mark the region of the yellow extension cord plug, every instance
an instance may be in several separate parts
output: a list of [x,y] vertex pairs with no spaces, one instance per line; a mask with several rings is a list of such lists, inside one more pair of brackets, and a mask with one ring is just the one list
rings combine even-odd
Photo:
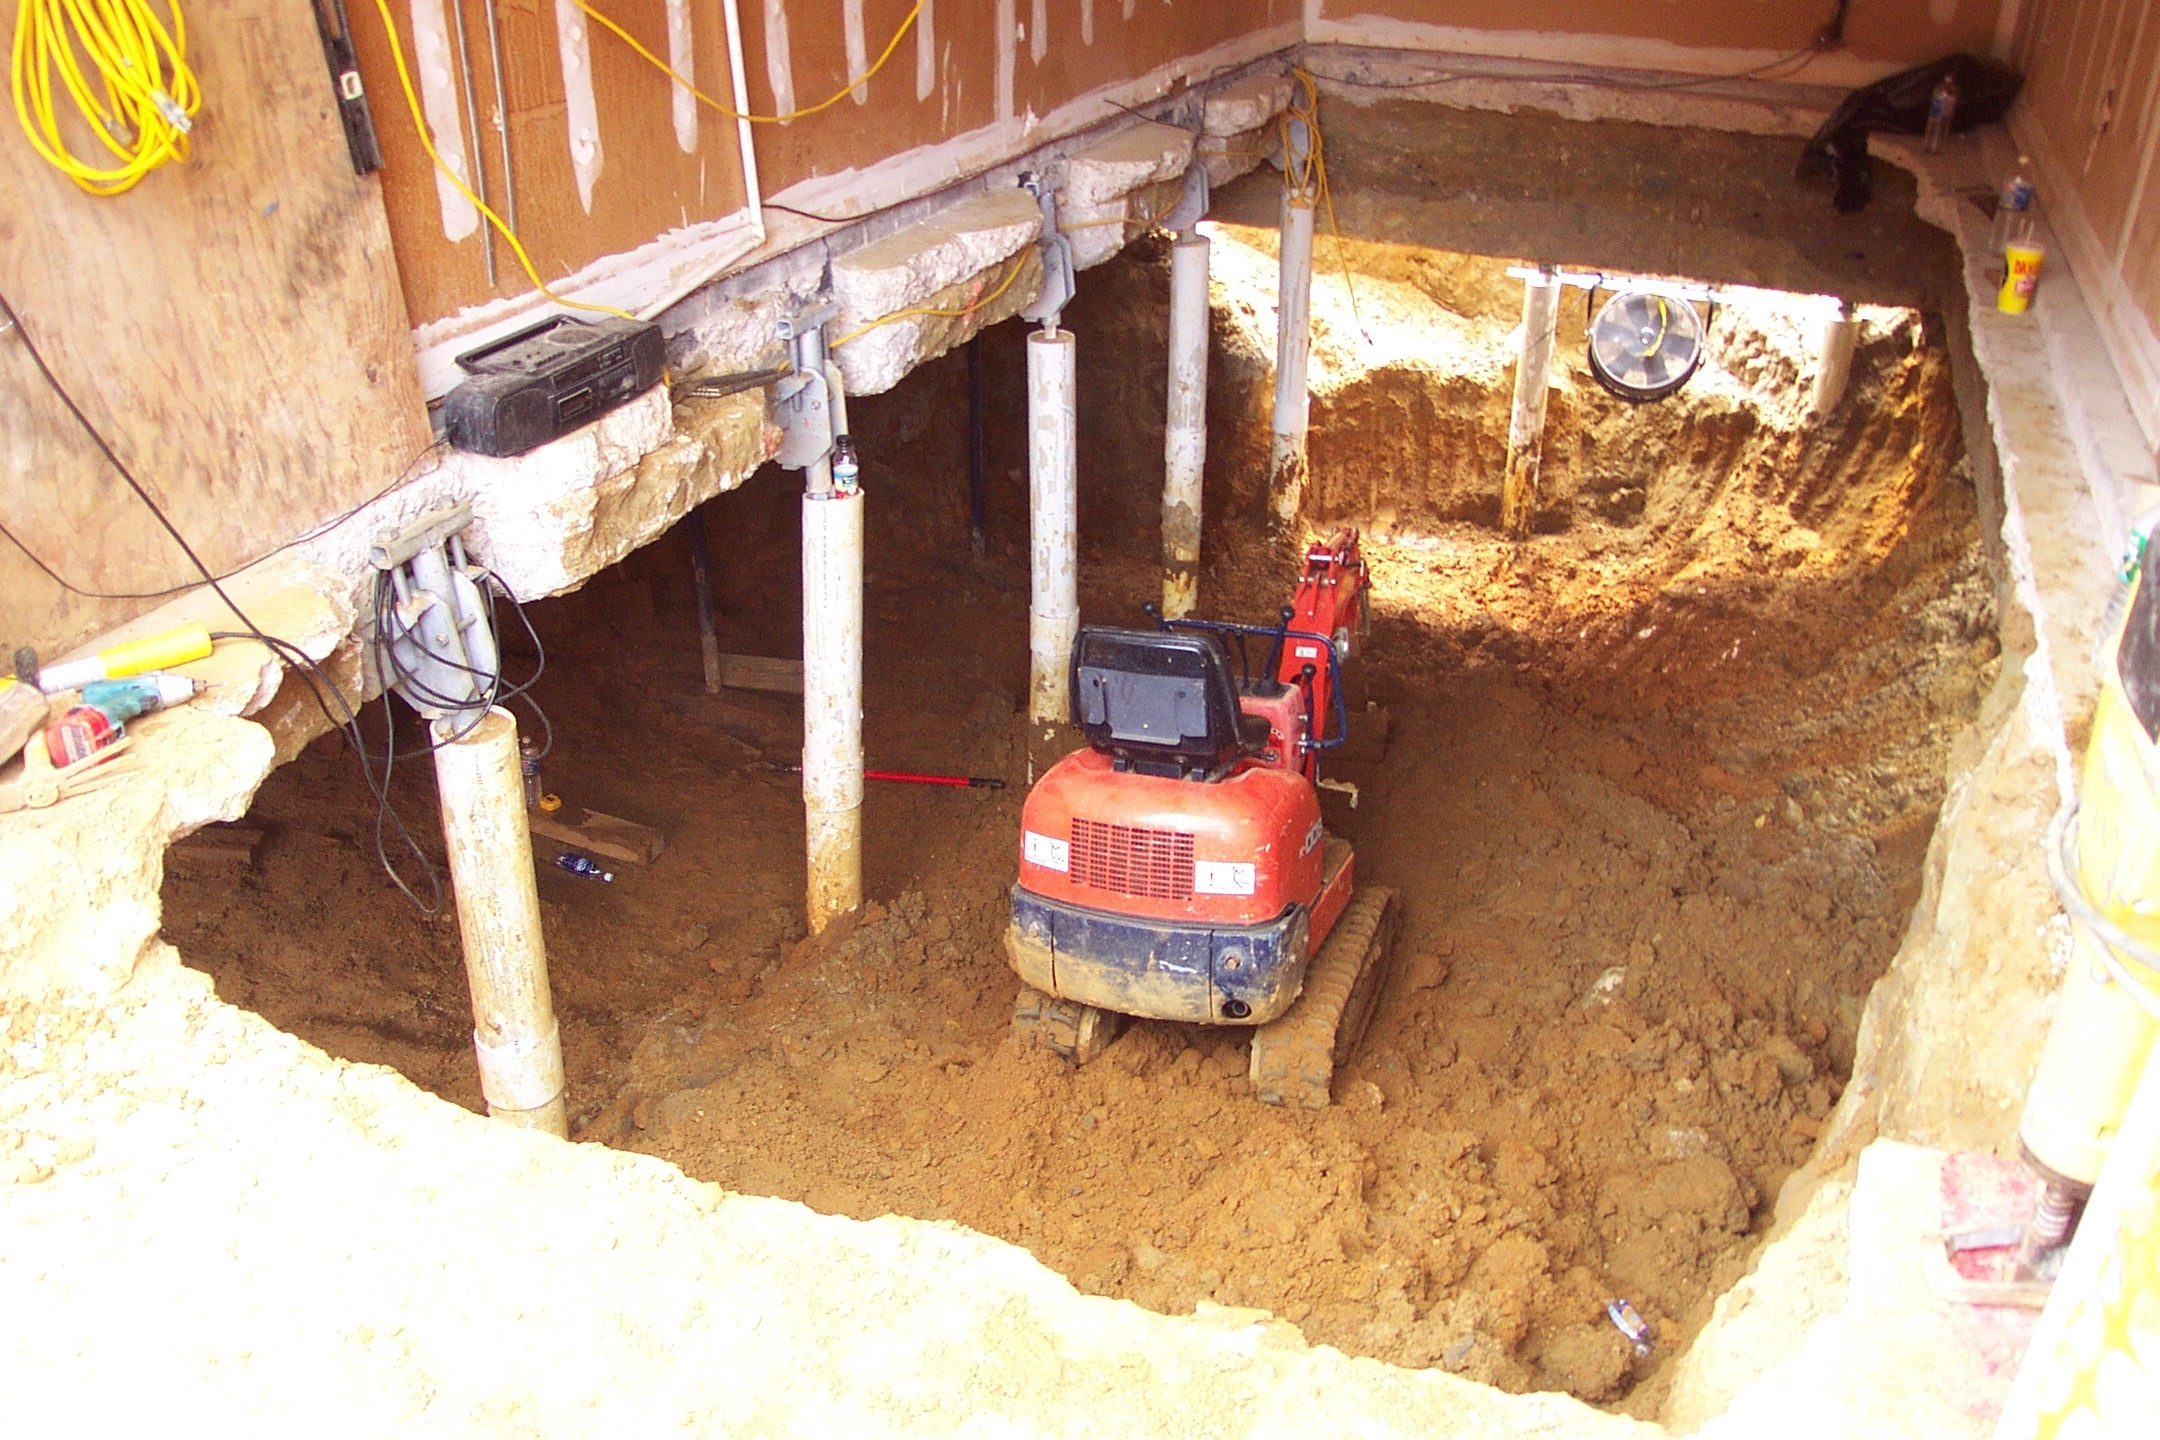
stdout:
[[[107,196],[123,193],[156,168],[188,155],[189,136],[202,103],[201,88],[186,62],[186,25],[178,0],[167,0],[168,26],[150,0],[19,0],[11,56],[11,86],[15,111],[23,132],[40,156],[90,194]],[[62,128],[65,104],[71,104],[87,130],[118,164],[104,164],[77,156]]]

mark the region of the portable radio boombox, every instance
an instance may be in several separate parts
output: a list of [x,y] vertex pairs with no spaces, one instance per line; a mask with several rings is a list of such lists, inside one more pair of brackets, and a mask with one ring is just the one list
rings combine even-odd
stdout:
[[594,420],[659,382],[665,367],[664,340],[657,324],[610,318],[586,321],[559,314],[457,357],[457,364],[471,376],[450,391],[443,405],[448,440],[460,449],[497,457],[516,456]]

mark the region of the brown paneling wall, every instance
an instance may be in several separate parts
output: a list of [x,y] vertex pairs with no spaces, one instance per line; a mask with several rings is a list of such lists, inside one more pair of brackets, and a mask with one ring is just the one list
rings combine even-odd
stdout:
[[[760,177],[767,195],[816,176],[829,176],[992,124],[998,117],[999,0],[927,0],[935,56],[930,93],[918,99],[916,34],[905,37],[889,66],[871,82],[867,104],[845,101],[824,114],[783,126],[759,126],[755,138]],[[1032,0],[1013,0],[1016,25],[1031,32],[1014,47],[1014,113],[1044,116],[1082,95],[1297,17],[1293,0],[1219,0],[1205,4],[1136,0],[1128,20],[1124,0],[1092,0],[1092,41],[1084,37],[1082,0],[1051,0],[1043,60],[1033,60]],[[796,0],[785,7],[792,80],[798,107],[824,100],[848,82],[840,5]],[[768,75],[767,0],[740,0],[750,92],[755,111],[771,114],[776,101]],[[864,0],[866,52],[872,61],[910,10],[910,0]]]
[[[587,23],[604,160],[590,215],[580,206],[568,144],[554,0],[497,0],[521,235],[545,279],[558,279],[599,257],[633,248],[669,228],[732,213],[744,204],[734,125],[716,110],[702,109],[697,155],[684,156],[675,144],[668,79],[597,22]],[[863,168],[906,151],[989,126],[999,120],[1000,0],[925,0],[924,15],[933,42],[928,91],[919,84],[918,33],[911,29],[859,100],[851,97],[812,117],[755,126],[754,145],[764,194],[774,195],[803,180]],[[1048,3],[1043,59],[1033,59],[1033,0],[1015,0],[1014,21],[1027,35],[1013,48],[1014,115],[1043,117],[1082,94],[1297,18],[1296,0],[1218,0],[1214,3],[1088,0],[1090,39],[1083,33],[1083,0]],[[497,243],[497,284],[486,286],[479,233],[455,243],[446,240],[434,173],[401,90],[374,0],[350,0],[364,74],[383,138],[386,194],[409,308],[419,324],[495,296],[517,295],[529,288],[506,246]],[[849,76],[842,0],[738,0],[751,113],[772,116],[781,105],[771,80],[774,15],[782,18],[793,109],[810,107],[842,90]],[[464,28],[482,137],[480,163],[497,209],[504,191],[493,121],[496,103],[484,5],[464,0]],[[716,0],[691,0],[700,89],[728,100],[724,17]],[[591,0],[659,56],[667,56],[665,0]],[[872,63],[908,17],[913,0],[861,0],[864,59]],[[414,47],[409,0],[389,0],[411,62]]]
[[2152,183],[2160,145],[2160,15],[2150,0],[2026,0],[2012,56],[2029,77],[2012,124],[2042,160],[2040,201],[2100,319],[2149,438],[2160,438],[2160,349],[2152,341],[2160,326],[2160,187]]
[[[603,159],[588,214],[581,203],[570,152],[555,0],[496,0],[519,235],[543,279],[553,283],[600,257],[634,248],[670,229],[731,214],[747,205],[735,121],[701,104],[695,155],[680,149],[672,120],[672,81],[600,24],[586,22]],[[496,296],[519,296],[531,288],[508,245],[482,228],[454,243],[446,238],[435,173],[402,90],[375,0],[346,0],[384,155],[384,189],[409,309],[417,325]],[[484,0],[462,0],[465,54],[479,115],[480,157],[489,203],[508,219],[496,117],[498,106]],[[723,10],[709,1],[691,6],[697,88],[724,105],[732,102]],[[669,56],[665,0],[594,0],[595,4],[662,60]],[[409,0],[389,0],[409,65],[416,65]],[[487,285],[482,246],[495,245],[496,285]],[[461,98],[459,108],[467,137],[475,125]],[[454,29],[459,8],[445,2]]]
[[[818,115],[781,125],[758,124],[753,135],[761,183],[768,196],[807,178],[865,167],[894,154],[991,124],[996,118],[997,0],[924,0],[931,20],[934,82],[928,97],[917,100],[917,33],[910,31],[885,69],[869,82],[866,104],[847,99]],[[783,6],[795,106],[801,109],[825,100],[848,82],[842,15],[839,0],[796,0]],[[773,115],[778,105],[769,72],[773,37],[768,0],[739,0],[749,92],[754,114]],[[863,0],[866,53],[873,62],[911,8],[910,0]]]
[[[920,25],[932,38],[925,86],[916,31],[906,35],[860,101],[852,97],[813,117],[754,127],[761,190],[777,196],[806,180],[840,175],[998,122],[1002,14],[1022,33],[1011,54],[1014,117],[1047,116],[1080,96],[1278,25],[1291,36],[1306,15],[1301,0],[1045,0],[1043,35],[1036,35],[1037,0],[926,0]],[[545,276],[557,279],[600,256],[632,248],[672,225],[721,216],[742,203],[730,123],[706,110],[696,157],[681,154],[672,138],[668,81],[601,26],[588,23],[605,163],[590,216],[579,206],[567,147],[554,0],[498,0],[523,236]],[[1323,0],[1323,20],[1353,23],[1363,16],[1452,28],[1542,32],[1586,41],[1585,61],[1613,37],[1691,47],[1783,52],[1806,45],[1830,9],[1739,0],[1644,5],[1631,0],[1534,0],[1499,11],[1473,0]],[[438,318],[486,297],[478,234],[453,245],[444,238],[434,179],[392,71],[374,0],[355,0],[355,27],[388,158],[386,189],[409,305],[417,321]],[[793,107],[806,108],[842,90],[849,76],[843,0],[738,0],[751,111],[771,116],[783,102],[771,79],[781,31]],[[1917,61],[1958,48],[1985,50],[1994,35],[1999,0],[1854,0],[1846,25],[1851,57],[1878,64]],[[484,5],[464,0],[464,19],[483,131],[481,164],[493,198],[502,195]],[[717,0],[691,0],[701,84],[725,99],[724,18]],[[659,54],[665,55],[665,0],[592,0]],[[912,0],[861,0],[863,55],[872,62],[908,16]],[[525,285],[506,247],[498,246],[497,295],[516,295]],[[389,0],[410,46],[410,0]],[[820,213],[853,213],[843,205],[822,203]],[[1011,149],[1027,144],[1017,125]]]
[[[1687,4],[1645,3],[1641,0],[1524,0],[1498,7],[1482,0],[1322,0],[1321,16],[1331,22],[1371,16],[1418,24],[1474,30],[1540,32],[1659,41],[1682,47],[1791,51],[1807,45],[1832,14],[1833,0],[1804,4],[1766,3],[1762,0],[1693,0]],[[1852,0],[1845,24],[1845,41],[1855,59],[1915,64],[1959,49],[1985,54],[1993,38],[2000,6],[1993,0]]]

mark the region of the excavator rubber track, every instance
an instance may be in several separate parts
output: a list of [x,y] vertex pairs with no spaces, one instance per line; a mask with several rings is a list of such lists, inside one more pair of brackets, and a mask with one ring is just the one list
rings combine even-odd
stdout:
[[1354,1051],[1369,1023],[1386,980],[1399,912],[1392,889],[1365,886],[1355,893],[1308,969],[1300,998],[1278,1019],[1257,1029],[1251,1042],[1250,1075],[1257,1097],[1267,1103],[1323,1110],[1330,1102],[1333,1073]]
[[1037,1044],[1078,1066],[1096,1059],[1119,1034],[1127,1017],[1069,1000],[1055,997],[1024,984],[1016,997],[1012,1024],[1015,1037],[1023,1044]]

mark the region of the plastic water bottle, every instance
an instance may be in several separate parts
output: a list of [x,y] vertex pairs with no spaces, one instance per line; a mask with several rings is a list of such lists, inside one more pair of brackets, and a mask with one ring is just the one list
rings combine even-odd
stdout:
[[604,882],[613,882],[613,873],[604,871],[592,858],[565,851],[557,857],[556,864],[559,868],[572,874],[596,878]]
[[1998,202],[1991,229],[1990,244],[1992,253],[2001,254],[2010,243],[2022,243],[2030,238],[2033,224],[2032,208],[2035,190],[2029,176],[2031,159],[2021,154],[2012,176],[2003,182],[1998,194]]
[[1929,154],[1939,153],[1952,127],[1958,102],[1958,89],[1954,76],[1945,73],[1934,88],[1929,99],[1924,138],[1924,149]]
[[543,790],[541,749],[537,741],[528,736],[519,739],[520,764],[525,803],[529,810],[538,808]]
[[843,497],[855,495],[859,488],[859,461],[850,436],[842,433],[834,437],[831,468],[834,493]]

